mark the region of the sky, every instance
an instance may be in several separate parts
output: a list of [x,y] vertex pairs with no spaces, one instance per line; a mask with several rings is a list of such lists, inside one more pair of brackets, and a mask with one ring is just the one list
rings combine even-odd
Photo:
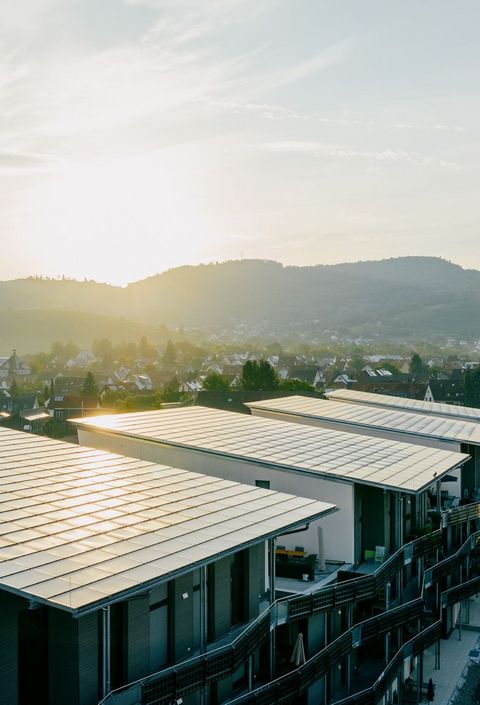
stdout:
[[35,275],[85,278],[124,284],[182,264],[249,258],[270,259],[297,265],[376,259],[406,255],[439,255],[467,267],[480,268],[478,179],[480,166],[480,59],[479,0],[235,0],[0,0],[0,280]]

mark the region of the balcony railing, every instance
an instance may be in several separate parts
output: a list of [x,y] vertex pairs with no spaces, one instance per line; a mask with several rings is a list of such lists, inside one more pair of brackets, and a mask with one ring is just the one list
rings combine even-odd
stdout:
[[[266,643],[271,629],[287,621],[294,621],[356,602],[373,599],[398,573],[405,565],[442,547],[442,530],[438,530],[402,546],[370,575],[360,576],[338,584],[323,587],[307,595],[283,598],[274,602],[231,643],[192,658],[109,693],[98,705],[160,705],[194,692],[230,675],[261,646]],[[278,700],[249,699],[269,690],[270,695],[282,683],[289,692],[298,681],[301,692],[327,672],[332,665],[345,657],[352,648],[352,636],[365,640],[419,617],[423,608],[423,600],[419,598],[402,606],[381,614],[353,627],[310,659],[301,668],[234,701],[243,704],[268,702],[273,703]],[[463,559],[477,544],[480,536],[479,532],[471,535],[458,551],[426,571],[422,583],[422,596],[424,588],[457,570]],[[463,522],[476,517],[476,504],[447,511],[448,516],[461,510],[470,509]],[[431,634],[430,626],[408,643],[416,643],[421,634]],[[348,699],[341,703],[367,702]],[[451,524],[459,523],[456,515]],[[388,667],[382,675],[384,680]],[[368,689],[370,699],[373,691]]]
[[443,526],[451,526],[470,521],[480,519],[480,502],[475,502],[469,504],[454,508],[442,513],[442,518]]
[[[423,594],[428,584],[424,581],[430,577],[425,572],[422,584],[421,597],[372,618],[351,628],[307,661],[303,666],[273,682],[231,701],[231,705],[285,705],[291,696],[293,702],[301,696],[307,688],[324,676],[356,647],[368,640],[414,620],[420,619],[423,613]],[[425,628],[403,645],[378,678],[369,688],[337,701],[334,705],[370,705],[384,695],[397,676],[405,658],[417,656],[441,638],[442,616],[434,623]],[[480,532],[476,532],[467,539],[454,555],[443,560],[436,565],[436,576],[438,580],[458,569],[462,561],[469,552],[475,548],[480,537]],[[441,606],[446,606],[467,598],[480,590],[480,576],[441,593]]]

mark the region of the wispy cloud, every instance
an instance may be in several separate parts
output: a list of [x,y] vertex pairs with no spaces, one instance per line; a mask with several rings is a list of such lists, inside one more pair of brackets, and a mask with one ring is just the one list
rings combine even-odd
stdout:
[[16,151],[2,150],[0,147],[0,173],[2,176],[9,175],[14,175],[25,176],[29,174],[41,174],[45,175],[63,164],[65,160],[59,159],[56,155],[45,153],[35,153]]
[[330,114],[320,114],[314,111],[306,112],[293,109],[287,106],[274,103],[263,103],[231,101],[217,101],[214,105],[220,109],[240,114],[245,113],[272,120],[284,120],[303,121],[312,124],[320,124],[337,126],[349,128],[355,127],[364,128],[375,128],[430,132],[461,133],[467,132],[467,128],[461,125],[424,122],[426,123],[411,123],[393,122],[360,118],[352,116],[348,117]]
[[393,123],[392,126],[400,129],[413,130],[422,130],[446,132],[465,132],[466,128],[460,125],[453,125],[438,123],[431,124],[427,123],[428,124],[402,123]]
[[266,71],[257,70],[253,73],[240,78],[235,84],[236,93],[241,97],[239,101],[248,105],[255,104],[259,98],[263,97],[297,82],[311,78],[340,63],[346,59],[350,52],[354,43],[350,38],[333,44],[305,60],[291,62],[282,68]]
[[425,156],[396,149],[385,149],[376,151],[362,150],[348,146],[328,144],[314,141],[291,141],[268,142],[261,145],[261,149],[273,152],[279,152],[288,154],[299,153],[323,156],[337,161],[360,160],[381,163],[401,163],[424,167],[435,164],[445,167],[458,169],[459,165],[449,161],[435,159],[429,156]]
[[275,89],[306,78],[332,67],[343,61],[350,53],[354,44],[353,39],[347,39],[336,43],[323,50],[306,60],[297,63],[289,67],[270,74],[264,78],[271,89]]

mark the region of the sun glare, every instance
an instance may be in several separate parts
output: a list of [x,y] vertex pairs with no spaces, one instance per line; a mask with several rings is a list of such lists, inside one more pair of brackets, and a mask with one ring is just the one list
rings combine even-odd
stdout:
[[[72,275],[82,278],[85,272],[96,272],[95,279],[121,284],[179,264],[195,256],[206,236],[204,219],[195,206],[196,200],[173,160],[157,156],[114,160],[106,162],[73,163],[66,165],[45,185],[41,221],[36,227],[55,236],[75,253]],[[59,253],[58,264],[59,268],[64,256]]]

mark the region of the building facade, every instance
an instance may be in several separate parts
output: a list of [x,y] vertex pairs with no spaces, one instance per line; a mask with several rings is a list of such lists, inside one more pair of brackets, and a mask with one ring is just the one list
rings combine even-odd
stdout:
[[[269,614],[275,597],[273,540],[283,531],[293,531],[336,510],[333,505],[145,462],[6,429],[0,429],[0,571],[0,648],[2,659],[0,702],[10,705],[97,705],[100,701],[137,704],[150,702],[221,703],[252,688],[254,683],[267,683],[275,666],[275,653]],[[209,676],[197,687],[189,688],[171,676],[180,663],[196,669],[208,663]],[[244,649],[233,651],[239,635]],[[154,675],[169,673],[167,678]]]
[[[226,412],[180,409],[82,420],[78,423],[79,437],[86,445],[167,463],[173,456],[179,464],[198,472],[200,467],[228,478],[230,472],[252,485],[262,482],[277,490],[282,481],[302,490],[329,492],[337,486],[339,511],[324,522],[326,563],[348,544],[350,551],[331,574],[306,588],[300,582],[286,590],[278,575],[282,555],[295,553],[301,534],[295,534],[293,551],[287,535],[277,540],[276,559],[277,573],[275,605],[268,608],[270,625],[274,625],[275,656],[268,683],[251,682],[247,691],[230,701],[238,705],[269,703],[311,703],[374,704],[420,700],[423,681],[423,657],[426,649],[434,649],[440,666],[441,641],[465,615],[469,598],[480,590],[480,578],[476,570],[480,504],[443,509],[440,501],[433,508],[427,501],[431,492],[441,499],[441,480],[469,461],[469,455],[443,449],[336,432],[328,439],[321,429],[267,419],[254,419]],[[305,663],[292,663],[288,655],[300,633],[305,644]],[[197,689],[207,676],[208,666],[204,664],[195,680]],[[167,671],[156,676],[159,689],[173,675]],[[143,700],[137,702],[168,703],[169,699]],[[319,550],[320,542],[312,539],[311,550]],[[300,464],[291,458],[304,454]],[[302,547],[306,549],[308,538],[305,532]],[[335,520],[341,522],[328,534]],[[336,444],[336,462],[331,458]]]

